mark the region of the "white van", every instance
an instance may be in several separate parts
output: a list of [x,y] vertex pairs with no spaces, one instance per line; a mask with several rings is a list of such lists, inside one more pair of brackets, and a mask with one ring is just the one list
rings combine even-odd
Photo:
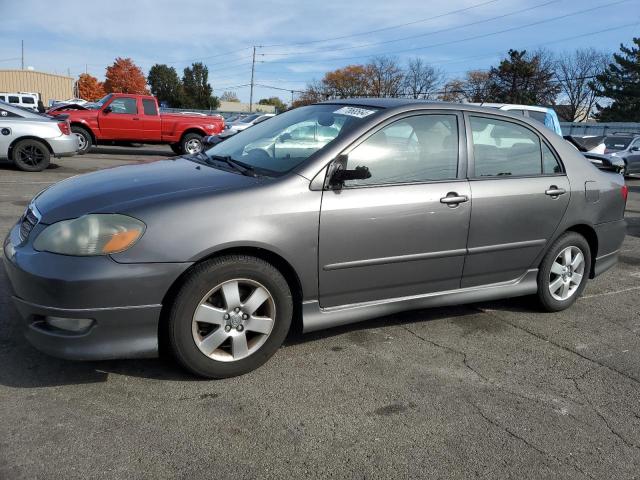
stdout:
[[0,100],[16,106],[26,108],[35,111],[37,111],[39,95],[35,93],[23,92],[8,93],[4,92],[0,92]]
[[558,117],[555,111],[551,108],[539,106],[510,104],[494,103],[488,103],[472,103],[471,104],[485,107],[494,108],[522,115],[526,117],[535,119],[562,137],[562,131]]

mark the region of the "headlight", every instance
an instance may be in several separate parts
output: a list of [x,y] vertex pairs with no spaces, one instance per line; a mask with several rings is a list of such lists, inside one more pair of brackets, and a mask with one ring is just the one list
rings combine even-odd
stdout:
[[34,246],[36,250],[75,256],[83,256],[104,255],[121,252],[133,246],[145,231],[146,226],[142,221],[125,215],[115,214],[92,214],[69,220],[61,221],[46,227],[35,240]]

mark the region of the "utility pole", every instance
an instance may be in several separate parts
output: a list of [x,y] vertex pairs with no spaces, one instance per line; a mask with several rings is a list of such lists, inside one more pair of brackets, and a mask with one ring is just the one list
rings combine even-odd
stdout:
[[251,73],[250,94],[250,101],[249,110],[250,114],[252,112],[253,102],[254,76],[255,68],[255,66],[256,46],[253,46],[252,70]]
[[22,40],[21,43],[21,69],[24,70],[24,40]]

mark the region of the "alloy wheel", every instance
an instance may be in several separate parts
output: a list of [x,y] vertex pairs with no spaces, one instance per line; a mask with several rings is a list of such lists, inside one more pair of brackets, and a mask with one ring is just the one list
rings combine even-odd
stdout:
[[202,144],[200,140],[194,138],[187,141],[185,147],[186,152],[190,154],[194,154],[199,153],[202,149]]
[[74,134],[78,140],[79,150],[81,150],[81,151],[85,149],[87,145],[87,141],[84,135],[83,135],[79,133],[74,133]]
[[211,290],[203,297],[194,313],[192,321],[192,331],[193,339],[200,352],[213,360],[229,362],[243,359],[251,355],[261,348],[273,330],[275,319],[275,302],[271,293],[260,283],[247,279],[233,279],[222,283]]
[[26,145],[21,147],[20,147],[16,153],[19,160],[28,165],[35,167],[39,166],[45,159],[45,152],[39,147],[35,145]]
[[553,298],[557,300],[564,301],[573,296],[580,286],[583,279],[585,267],[585,262],[584,255],[580,248],[573,246],[568,246],[558,254],[551,267],[549,278],[549,290]]

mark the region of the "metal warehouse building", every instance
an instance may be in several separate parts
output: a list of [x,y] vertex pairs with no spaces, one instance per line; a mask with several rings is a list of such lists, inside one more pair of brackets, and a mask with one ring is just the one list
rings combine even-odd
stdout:
[[74,78],[66,76],[59,75],[29,70],[0,70],[0,92],[26,92],[39,93],[44,104],[48,106],[49,100],[54,99],[58,100],[72,98],[73,96]]

